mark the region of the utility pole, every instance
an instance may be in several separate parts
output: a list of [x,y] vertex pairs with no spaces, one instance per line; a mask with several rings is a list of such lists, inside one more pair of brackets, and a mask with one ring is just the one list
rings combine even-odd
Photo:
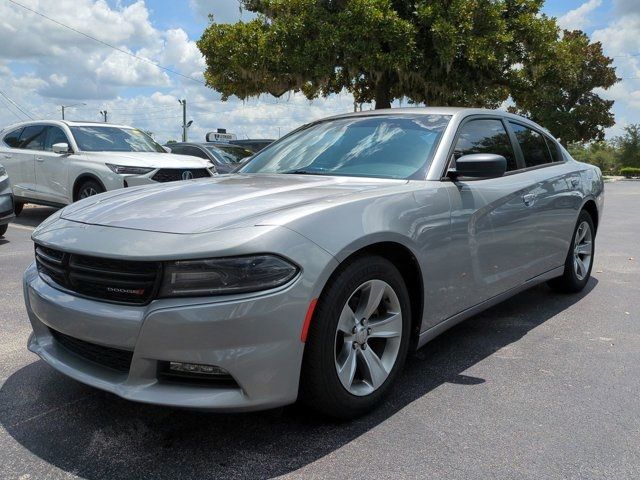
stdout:
[[65,106],[63,105],[61,106],[62,120],[66,119],[65,118]]
[[107,123],[108,113],[107,109],[102,111],[100,111],[100,113],[103,117],[105,123]]
[[183,114],[182,131],[183,129],[182,138],[182,142],[187,142],[187,127],[188,129],[186,118],[186,113],[187,103],[186,99],[181,99],[183,100],[178,100],[181,105],[182,105]]

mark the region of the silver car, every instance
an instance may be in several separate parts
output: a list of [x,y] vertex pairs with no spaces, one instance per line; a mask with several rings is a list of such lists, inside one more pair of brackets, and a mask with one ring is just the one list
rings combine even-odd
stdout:
[[8,224],[14,217],[14,204],[10,181],[9,177],[5,168],[1,163],[0,166],[0,238],[7,232]]
[[603,205],[603,184],[600,169],[575,161],[547,131],[522,117],[492,110],[448,108],[413,108],[375,111],[334,117],[305,125],[263,150],[237,175],[109,192],[71,204],[45,221],[33,234],[36,261],[24,272],[24,295],[33,330],[28,347],[55,369],[82,382],[135,401],[220,411],[258,410],[289,404],[299,399],[325,414],[348,418],[370,410],[392,387],[409,351],[422,346],[453,325],[541,281],[562,292],[579,292],[588,282],[593,261],[595,237]]

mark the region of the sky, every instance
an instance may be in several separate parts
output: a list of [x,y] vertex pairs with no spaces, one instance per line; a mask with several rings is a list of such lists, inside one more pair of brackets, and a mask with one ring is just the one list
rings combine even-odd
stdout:
[[[131,125],[152,132],[158,141],[179,140],[181,135],[182,111],[178,99],[187,99],[187,120],[194,120],[189,132],[189,140],[203,141],[206,132],[222,127],[242,138],[276,138],[302,124],[322,117],[353,110],[353,98],[346,93],[308,102],[302,95],[287,94],[280,98],[264,95],[244,101],[234,98],[222,103],[218,93],[202,84],[205,63],[195,43],[208,24],[209,13],[219,22],[247,21],[252,18],[250,12],[241,11],[236,0],[16,0],[0,0],[0,127],[23,120],[61,118],[60,105],[66,105],[66,119],[101,121],[100,111],[107,110],[109,122]],[[547,0],[543,12],[558,18],[561,27],[586,31],[593,41],[601,41],[606,54],[613,57],[621,81],[609,90],[598,92],[605,98],[615,100],[616,125],[606,131],[609,138],[621,133],[625,124],[640,123],[640,0]],[[121,50],[150,60],[182,75],[177,75],[126,54]],[[24,8],[35,10],[51,19],[47,19]],[[100,40],[88,39],[83,33]]]

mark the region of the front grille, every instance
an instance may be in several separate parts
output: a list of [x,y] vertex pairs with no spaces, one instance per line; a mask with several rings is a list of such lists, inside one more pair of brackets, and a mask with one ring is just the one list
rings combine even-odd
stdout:
[[159,182],[169,182],[192,179],[211,177],[209,170],[202,168],[204,169],[161,169],[153,175],[152,180]]
[[64,334],[55,330],[50,329],[51,334],[58,344],[70,352],[84,359],[113,370],[124,373],[129,371],[132,358],[133,352],[126,350],[103,346],[84,341]]
[[120,304],[143,305],[149,303],[157,291],[161,277],[161,264],[157,262],[149,262],[117,260],[66,253],[36,244],[36,261],[39,273],[61,287],[83,296]]

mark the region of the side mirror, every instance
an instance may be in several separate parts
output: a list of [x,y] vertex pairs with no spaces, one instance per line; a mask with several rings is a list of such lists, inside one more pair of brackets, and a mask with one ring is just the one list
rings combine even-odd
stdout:
[[166,153],[171,153],[172,151],[172,149],[171,148],[167,146],[163,146],[163,150],[164,149]]
[[506,171],[507,163],[505,158],[501,155],[484,153],[478,154],[470,154],[462,156],[455,161],[456,168],[448,170],[448,176],[455,179],[459,177],[484,178],[494,178],[503,176]]
[[61,154],[66,154],[73,153],[70,149],[69,145],[66,143],[64,143],[60,142],[62,143],[57,143],[52,145],[52,149],[54,153]]

